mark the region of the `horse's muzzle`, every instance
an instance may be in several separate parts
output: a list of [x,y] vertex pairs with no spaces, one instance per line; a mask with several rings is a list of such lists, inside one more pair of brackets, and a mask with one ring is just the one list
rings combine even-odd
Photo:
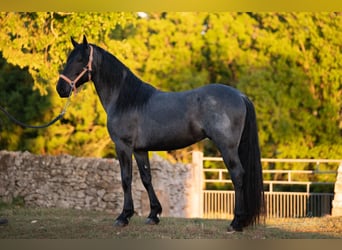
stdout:
[[56,88],[56,89],[58,93],[61,98],[66,98],[70,96],[72,89],[70,85],[64,80],[60,78],[58,81]]

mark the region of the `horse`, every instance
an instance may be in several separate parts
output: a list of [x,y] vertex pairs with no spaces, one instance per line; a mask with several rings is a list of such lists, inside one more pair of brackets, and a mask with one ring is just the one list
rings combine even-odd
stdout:
[[264,204],[263,181],[255,109],[250,99],[235,88],[222,84],[210,84],[191,90],[179,92],[165,92],[158,89],[140,79],[126,66],[113,55],[96,45],[88,43],[86,36],[83,36],[83,41],[79,44],[71,37],[73,48],[68,57],[65,66],[57,82],[56,89],[61,98],[67,98],[82,85],[87,82],[92,81],[100,100],[107,115],[107,127],[109,135],[114,143],[120,166],[122,187],[124,195],[124,202],[122,212],[116,219],[114,225],[121,227],[128,225],[130,219],[134,213],[134,208],[131,189],[132,175],[132,157],[136,160],[142,182],[148,194],[150,205],[150,212],[145,223],[153,225],[160,222],[159,216],[162,212],[162,207],[154,190],[151,180],[151,168],[147,151],[162,151],[179,149],[208,138],[216,145],[221,154],[232,179],[235,195],[234,217],[230,224],[227,228],[228,232],[242,231],[244,227],[257,224],[263,212]]

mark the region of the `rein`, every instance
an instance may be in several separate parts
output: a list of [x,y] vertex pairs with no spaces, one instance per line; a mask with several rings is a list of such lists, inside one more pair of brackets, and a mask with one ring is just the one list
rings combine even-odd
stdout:
[[82,72],[73,80],[62,74],[61,73],[59,77],[66,81],[71,87],[71,90],[66,103],[63,109],[60,114],[51,121],[49,123],[37,126],[31,125],[26,124],[18,120],[9,113],[2,107],[0,105],[0,110],[14,123],[23,127],[36,129],[45,128],[50,126],[63,117],[70,103],[70,98],[73,91],[76,95],[76,83],[82,78],[84,74],[88,73],[88,78],[90,82],[91,80],[92,65],[93,57],[93,47],[89,44],[90,49],[89,60],[86,66],[84,67]]
[[10,114],[4,108],[0,106],[0,109],[11,121],[20,126],[28,128],[32,128],[36,129],[45,128],[50,126],[62,118],[66,112],[67,108],[68,107],[70,103],[70,99],[72,92],[72,90],[71,90],[67,101],[63,109],[58,116],[57,116],[47,124],[40,125],[34,126],[36,125],[29,125],[24,123],[20,121],[15,118]]

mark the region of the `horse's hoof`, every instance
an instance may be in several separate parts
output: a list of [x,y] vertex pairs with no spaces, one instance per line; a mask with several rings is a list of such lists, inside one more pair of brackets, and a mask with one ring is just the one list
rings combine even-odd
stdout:
[[129,224],[121,220],[116,220],[114,224],[115,227],[124,227],[128,225]]
[[160,220],[158,218],[152,219],[154,218],[147,218],[145,222],[145,224],[150,225],[157,225],[158,224]]
[[239,227],[240,228],[234,228],[231,224],[229,227],[228,225],[227,232],[228,234],[232,234],[236,232],[242,232],[243,230],[243,229]]

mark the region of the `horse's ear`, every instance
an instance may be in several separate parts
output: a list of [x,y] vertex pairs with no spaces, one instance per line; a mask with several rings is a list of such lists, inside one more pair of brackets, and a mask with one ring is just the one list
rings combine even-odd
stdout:
[[86,37],[84,34],[83,39],[83,45],[87,46],[88,44],[88,42]]
[[74,37],[71,37],[71,41],[75,49],[75,47],[79,44],[72,38]]

